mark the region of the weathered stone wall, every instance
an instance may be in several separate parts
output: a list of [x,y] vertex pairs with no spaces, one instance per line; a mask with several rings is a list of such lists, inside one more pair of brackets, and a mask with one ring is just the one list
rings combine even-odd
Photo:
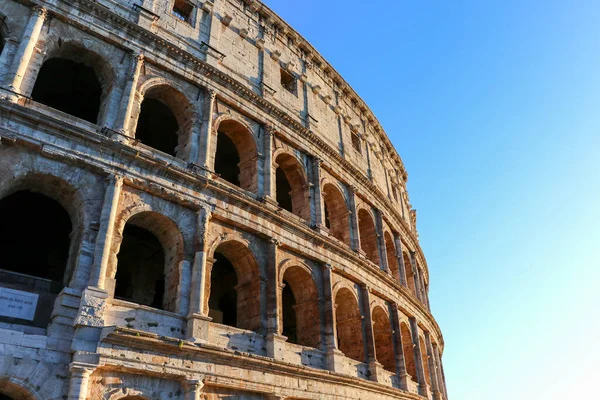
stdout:
[[[0,289],[39,295],[38,308],[48,310],[31,321],[0,312],[0,394],[16,399],[222,399],[340,399],[447,398],[441,360],[443,337],[428,308],[429,275],[416,233],[416,217],[408,200],[403,164],[367,106],[313,48],[268,8],[257,1],[178,2],[190,14],[175,16],[173,0],[115,1],[0,1],[0,211],[5,218],[3,233],[19,222],[18,210],[4,209],[3,199],[36,192],[58,203],[68,214],[72,228],[62,282],[53,282],[41,276],[23,276],[9,261],[0,263],[1,273],[11,277]],[[70,77],[48,67],[57,60],[69,68],[87,68],[99,87],[96,122],[77,117],[78,107],[87,107],[92,90],[78,98],[74,89],[53,103],[37,98],[49,83],[39,78],[50,70],[71,86]],[[177,126],[174,149],[160,151],[137,136],[145,105],[154,99],[168,109]],[[132,226],[157,240],[157,249],[141,236],[132,241],[157,251],[158,259],[136,261],[130,285],[139,303],[116,296],[119,270],[128,261],[121,251]],[[160,280],[141,266],[164,265]],[[228,154],[223,153],[223,134],[231,142]],[[277,201],[290,195],[290,210]],[[282,83],[282,75],[294,78],[286,89]],[[221,165],[238,171],[234,180]],[[216,311],[222,318],[219,324],[209,316]],[[49,285],[61,289],[51,293],[43,290]],[[0,309],[10,300],[0,297]],[[15,249],[1,248],[6,255]]]

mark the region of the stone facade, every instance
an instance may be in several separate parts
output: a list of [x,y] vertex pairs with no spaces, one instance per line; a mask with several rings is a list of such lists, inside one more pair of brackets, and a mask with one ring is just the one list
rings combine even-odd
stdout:
[[407,172],[372,112],[317,51],[265,5],[255,0],[0,0],[0,246],[5,262],[0,262],[0,399],[54,400],[181,399],[448,399],[442,365],[443,337],[428,307],[429,274],[416,232],[416,216],[406,193]]

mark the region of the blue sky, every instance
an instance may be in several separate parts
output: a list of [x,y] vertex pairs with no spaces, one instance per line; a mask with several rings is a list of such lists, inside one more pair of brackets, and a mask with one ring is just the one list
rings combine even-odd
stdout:
[[443,361],[451,400],[495,400],[595,398],[600,356],[600,159],[600,3],[596,1],[480,0],[430,1],[266,0],[266,4],[288,21],[321,52],[365,100],[377,116],[402,157],[409,172],[409,192],[413,206],[417,209],[420,240],[430,267],[432,310],[444,333],[446,345]]

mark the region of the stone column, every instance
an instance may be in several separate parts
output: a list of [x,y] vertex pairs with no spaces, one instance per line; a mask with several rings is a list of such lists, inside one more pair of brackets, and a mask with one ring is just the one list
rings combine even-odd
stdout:
[[387,258],[387,254],[385,240],[383,232],[383,219],[381,211],[375,208],[375,213],[377,238],[377,242],[379,251],[380,263],[380,268],[385,271],[389,273],[389,267]]
[[[137,54],[132,53],[130,56],[131,60],[127,75],[128,76],[128,80],[124,89],[120,107],[115,124],[115,130],[133,139],[135,132],[131,132],[131,121],[136,97],[138,82],[141,70],[144,64],[144,58],[143,54]],[[125,142],[126,140],[125,136],[115,135],[114,139]]]
[[333,297],[333,284],[332,279],[333,269],[330,264],[322,264],[323,284],[323,292],[324,300],[323,304],[325,347],[326,355],[327,369],[336,372],[342,372],[344,355],[337,347],[337,332],[335,322],[335,300]]
[[312,159],[313,184],[314,194],[313,193],[314,203],[314,214],[315,216],[314,221],[316,230],[321,233],[326,233],[326,228],[324,206],[324,201],[321,189],[321,170],[322,160],[316,157]]
[[202,400],[202,388],[205,386],[202,380],[192,379],[194,380],[188,380],[184,382],[182,386],[185,392],[185,400]]
[[21,85],[34,51],[34,48],[37,43],[45,20],[47,16],[47,9],[38,6],[32,8],[32,13],[24,31],[21,41],[13,58],[13,61],[7,74],[7,84],[9,88],[15,92],[20,93]]
[[440,389],[443,393],[445,399],[448,399],[447,391],[446,386],[445,375],[443,370],[443,366],[440,355],[439,348],[436,344],[433,345],[434,349],[434,354],[436,359],[436,363],[438,367],[438,373],[439,385]]
[[400,388],[405,391],[409,391],[408,382],[410,378],[407,372],[406,367],[402,340],[400,326],[400,318],[398,310],[398,306],[396,304],[392,304],[391,311],[391,315],[394,334],[393,335],[396,359],[396,374],[399,380]]
[[436,366],[435,358],[429,332],[424,332],[427,350],[428,359],[428,363],[431,376],[432,390],[433,400],[442,400],[442,394],[440,390],[439,383],[438,372]]
[[280,281],[278,267],[278,251],[279,241],[275,239],[271,239],[268,245],[267,260],[267,356],[277,359],[283,359],[283,347],[288,338],[281,334],[282,330],[280,314],[282,312],[281,307],[281,296],[283,287]]
[[199,147],[197,164],[202,167],[209,170],[213,170],[214,166],[211,161],[211,155],[213,151],[211,147],[212,139],[213,112],[216,99],[216,91],[210,89],[207,91],[207,95],[202,112],[202,120],[199,137],[200,142]]
[[410,318],[410,322],[413,344],[417,374],[418,381],[419,385],[419,394],[425,397],[428,397],[428,387],[425,376],[424,367],[424,362],[421,351],[419,337],[419,331],[416,319],[414,318]]
[[203,205],[197,213],[197,227],[195,239],[195,249],[194,262],[192,268],[192,277],[189,310],[186,333],[188,337],[187,340],[198,342],[206,342],[208,339],[208,333],[209,323],[212,319],[208,317],[206,307],[205,307],[209,293],[207,293],[207,287],[210,282],[209,270],[212,263],[208,258],[206,246],[206,238],[210,221],[212,214],[212,208],[208,205]]
[[116,175],[110,175],[107,179],[108,181],[99,223],[99,228],[95,245],[94,260],[89,281],[89,286],[105,290],[105,283],[108,263],[111,255],[111,251],[116,215],[120,196],[123,184],[123,177]]
[[421,300],[421,294],[420,283],[419,272],[417,266],[416,260],[415,253],[411,251],[410,254],[410,260],[413,272],[413,276],[412,279],[414,280],[415,290],[417,299]]
[[362,309],[364,318],[363,319],[363,331],[365,334],[366,356],[366,360],[369,366],[371,380],[378,381],[381,374],[379,372],[382,367],[377,361],[376,357],[375,340],[373,328],[373,324],[370,305],[370,287],[362,283],[361,288]]
[[264,157],[263,172],[263,178],[264,182],[263,189],[263,196],[268,203],[276,204],[275,174],[277,166],[274,162],[273,158],[274,138],[276,130],[274,126],[268,123],[263,129],[264,135],[264,148],[263,153]]
[[89,378],[95,368],[95,366],[77,363],[70,363],[70,372],[69,390],[67,400],[83,400],[87,399]]
[[404,286],[408,288],[406,273],[406,267],[404,264],[404,260],[402,250],[402,244],[400,235],[395,235],[394,239],[396,248],[396,253],[397,261],[399,268],[400,283]]
[[352,249],[359,252],[361,249],[360,236],[358,224],[358,213],[357,213],[355,196],[356,188],[351,186],[349,192],[349,205],[350,209],[349,216],[349,224],[351,228],[351,239]]

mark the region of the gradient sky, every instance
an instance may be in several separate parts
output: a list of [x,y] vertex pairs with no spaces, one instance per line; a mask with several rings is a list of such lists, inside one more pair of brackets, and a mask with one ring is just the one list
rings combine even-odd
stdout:
[[266,4],[284,18],[324,56],[371,107],[401,155],[409,174],[408,188],[412,204],[418,211],[419,238],[429,264],[432,312],[443,330],[446,346],[443,358],[450,400],[508,400],[598,398],[600,340],[600,2],[572,0],[463,0],[445,1],[265,0]]

